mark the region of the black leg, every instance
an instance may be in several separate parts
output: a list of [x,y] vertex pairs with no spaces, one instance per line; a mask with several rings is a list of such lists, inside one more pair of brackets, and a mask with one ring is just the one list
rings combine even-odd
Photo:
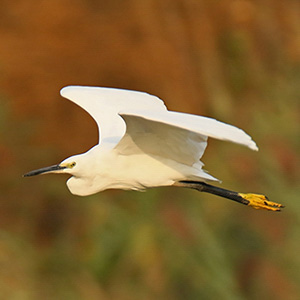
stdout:
[[225,198],[250,206],[256,209],[264,209],[274,211],[280,211],[284,206],[280,204],[273,202],[269,201],[267,197],[263,195],[249,193],[243,194],[245,193],[240,193],[217,187],[203,182],[189,181],[179,181],[174,184],[174,186],[184,187],[198,190],[198,191],[210,193]]

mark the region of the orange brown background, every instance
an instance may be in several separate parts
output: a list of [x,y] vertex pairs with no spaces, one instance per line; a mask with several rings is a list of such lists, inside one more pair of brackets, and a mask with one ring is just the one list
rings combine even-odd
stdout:
[[[300,147],[299,120],[300,4],[294,0],[226,0],[222,1],[198,0],[124,0],[100,1],[92,0],[14,1],[0,0],[0,164],[1,168],[0,229],[0,299],[258,299],[299,299],[300,259],[299,151]],[[85,151],[97,142],[97,129],[92,119],[82,110],[59,96],[59,89],[70,84],[116,87],[145,91],[163,98],[169,109],[210,116],[242,128],[252,135],[261,150],[255,153],[234,144],[211,141],[203,159],[210,173],[223,181],[223,186],[237,190],[264,193],[272,200],[286,205],[284,212],[278,214],[255,210],[209,195],[172,188],[153,189],[144,193],[109,191],[86,198],[75,197],[67,191],[64,176],[43,176],[24,180],[21,175],[29,170],[57,163],[68,156]]]

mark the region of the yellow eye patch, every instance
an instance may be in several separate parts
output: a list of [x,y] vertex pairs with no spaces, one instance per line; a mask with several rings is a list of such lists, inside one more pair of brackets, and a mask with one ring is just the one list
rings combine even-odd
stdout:
[[75,167],[76,163],[77,162],[73,162],[69,163],[64,163],[59,166],[71,169],[74,167]]
[[69,168],[71,168],[75,167],[76,163],[77,162],[73,162],[69,164]]

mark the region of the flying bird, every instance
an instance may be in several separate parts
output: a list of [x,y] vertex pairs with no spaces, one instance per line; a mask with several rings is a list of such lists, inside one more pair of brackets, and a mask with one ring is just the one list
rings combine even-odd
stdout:
[[246,146],[253,150],[258,150],[254,141],[241,129],[221,122],[214,119],[180,112],[168,111],[162,100],[155,96],[142,92],[113,88],[78,86],[67,86],[60,91],[61,95],[73,102],[88,112],[97,123],[99,130],[99,143],[85,153],[72,156],[58,164],[32,171],[24,175],[25,177],[49,173],[66,173],[72,175],[67,182],[67,186],[72,194],[83,196],[94,194],[108,189],[141,190],[148,188],[167,186],[173,186],[189,188],[217,195],[252,207],[256,209],[265,209],[278,212],[283,206],[274,202],[269,201],[266,196],[258,194],[240,193],[221,188],[210,184],[219,180],[203,170],[203,164],[200,160],[206,148],[208,138],[228,141]]

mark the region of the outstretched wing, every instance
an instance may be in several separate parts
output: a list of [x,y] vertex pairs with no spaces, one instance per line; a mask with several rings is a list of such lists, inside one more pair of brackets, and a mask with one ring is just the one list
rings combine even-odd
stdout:
[[157,121],[150,120],[142,116],[120,114],[126,122],[126,132],[124,136],[115,148],[120,154],[125,155],[137,154],[144,153],[173,160],[180,163],[192,166],[194,163],[199,161],[207,145],[207,136],[165,123]]
[[132,154],[145,153],[171,159],[183,164],[190,165],[198,163],[204,152],[207,144],[208,137],[229,141],[247,146],[253,150],[257,150],[257,146],[250,136],[240,129],[213,119],[199,116],[182,113],[166,111],[158,111],[154,113],[146,111],[131,113],[120,113],[126,124],[126,132],[124,136],[115,148],[121,154],[128,155]]
[[79,86],[67,86],[60,91],[61,95],[75,103],[89,113],[97,123],[99,131],[99,143],[102,141],[117,143],[123,136],[126,130],[126,126],[123,119],[120,117],[119,112],[125,110],[128,112],[139,110],[157,111],[162,110],[166,110],[164,103],[159,98],[146,93],[142,92],[111,88]]
[[161,99],[146,93],[134,91],[110,88],[91,87],[79,86],[69,86],[61,89],[61,95],[78,105],[88,112],[94,119],[97,123],[99,128],[99,141],[109,142],[115,144],[115,149],[121,154],[126,155],[142,153],[146,153],[159,156],[189,165],[197,163],[203,154],[207,144],[207,137],[225,140],[244,145],[254,150],[257,150],[256,144],[252,140],[244,131],[233,126],[222,123],[213,119],[182,113],[167,111],[166,107]]

